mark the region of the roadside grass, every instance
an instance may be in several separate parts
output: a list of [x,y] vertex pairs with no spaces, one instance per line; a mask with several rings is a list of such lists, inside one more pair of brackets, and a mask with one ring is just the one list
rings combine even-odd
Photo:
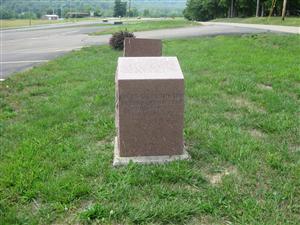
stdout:
[[[102,21],[103,18],[69,18],[71,19],[57,20],[52,20],[36,19],[32,19],[31,21],[31,26],[38,25],[55,24],[73,22],[94,21]],[[30,26],[30,20],[28,19],[2,19],[1,21],[0,19],[0,24],[1,28],[14,28],[26,26]]]
[[176,19],[168,19],[156,21],[139,21],[129,22],[125,24],[121,25],[115,25],[114,27],[104,30],[97,32],[91,33],[91,35],[98,35],[109,34],[122,30],[126,30],[130,32],[153,30],[169,28],[175,28],[191,26],[198,26],[202,24],[192,21],[190,21],[180,18]]
[[294,26],[300,26],[300,17],[286,17],[284,21],[281,20],[281,17],[270,17],[272,18],[266,17],[251,17],[249,18],[221,18],[213,20],[211,21],[214,22],[225,22],[240,23],[259,24],[275,25]]
[[0,224],[70,224],[83,223],[106,224],[292,224],[300,224],[300,119],[300,98],[299,37],[295,35],[262,35],[226,36],[181,40],[164,41],[164,55],[178,56],[185,76],[186,89],[185,127],[184,132],[186,145],[192,157],[191,161],[174,162],[164,165],[130,165],[126,167],[112,168],[114,130],[114,77],[117,58],[122,53],[111,50],[108,46],[91,47],[76,51],[29,71],[17,74],[1,83],[0,140]]
[[[30,20],[28,19],[2,19],[0,22],[1,28],[13,28],[25,26],[30,26]],[[31,25],[38,25],[51,24],[55,24],[63,22],[59,20],[55,21],[38,19],[34,19],[32,20],[31,21]]]

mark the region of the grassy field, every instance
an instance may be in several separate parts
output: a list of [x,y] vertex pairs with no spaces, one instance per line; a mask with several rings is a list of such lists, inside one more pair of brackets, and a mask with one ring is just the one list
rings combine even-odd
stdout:
[[[0,24],[1,28],[12,28],[26,26],[30,26],[30,20],[28,19],[11,19],[9,20],[0,20]],[[51,24],[55,24],[61,22],[59,21],[54,21],[38,19],[36,19],[31,21],[31,25],[36,25]]]
[[[50,21],[52,20],[35,19],[31,20],[31,26],[35,25],[54,24],[70,22],[74,22],[91,21],[102,21],[102,19],[100,18],[72,18],[74,19],[55,20]],[[1,28],[15,28],[25,26],[30,26],[30,20],[28,19],[12,19],[10,20],[0,20],[0,24]]]
[[240,23],[259,24],[279,25],[292,26],[300,26],[300,17],[286,17],[284,21],[281,20],[281,17],[270,17],[272,18],[264,17],[251,17],[249,18],[223,18],[212,20],[212,22],[227,22]]
[[224,36],[196,39],[164,41],[164,55],[178,56],[185,76],[186,92],[185,125],[184,133],[186,144],[192,160],[160,165],[145,166],[132,164],[126,167],[112,168],[114,129],[114,78],[117,58],[122,54],[105,46],[84,48],[26,72],[17,74],[1,83],[0,140],[0,224],[73,224],[77,223],[112,224],[294,224],[300,224],[300,107],[299,37],[290,35],[253,35],[249,36]]
[[165,19],[167,20],[155,21],[137,21],[122,25],[117,25],[112,28],[108,28],[107,30],[104,30],[97,32],[92,33],[92,35],[98,35],[109,34],[122,30],[127,30],[130,32],[153,30],[169,28],[174,28],[192,26],[199,26],[200,24],[196,22],[186,20],[182,19]]
[[[199,23],[192,22],[182,19],[183,18],[167,19],[158,21],[154,21],[157,19],[149,20],[138,20],[135,18],[123,18],[122,21],[126,23],[126,25],[116,26],[111,29],[101,33],[101,34],[105,33],[106,34],[111,33],[117,31],[121,28],[125,28],[129,29],[133,31],[145,30],[180,27],[192,25],[199,25]],[[101,21],[106,18],[71,18],[73,19],[56,20],[50,21],[52,20],[35,19],[31,20],[31,26],[38,25],[53,24],[73,22],[94,21]],[[0,28],[14,28],[26,26],[30,26],[30,19],[12,19],[10,20],[0,20]],[[116,18],[107,18],[110,20],[116,20]],[[101,25],[103,24],[98,24]]]

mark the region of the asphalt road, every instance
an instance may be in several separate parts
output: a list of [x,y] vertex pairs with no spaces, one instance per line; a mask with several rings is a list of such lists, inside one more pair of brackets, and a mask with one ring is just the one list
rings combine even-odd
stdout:
[[[86,24],[78,26],[62,26],[54,27],[44,26],[39,26],[35,28],[30,28],[3,30],[1,32],[1,43],[0,66],[0,77],[2,80],[16,72],[24,70],[45,62],[72,50],[79,49],[85,46],[107,44],[110,37],[110,35],[95,36],[89,36],[88,33],[102,30],[108,28],[95,24]],[[257,33],[266,32],[266,29],[261,29],[242,27],[223,25],[225,24],[210,24],[210,25],[182,28],[158,30],[141,32],[135,32],[136,37],[167,39],[172,38],[180,38],[206,36],[225,34],[236,34]]]

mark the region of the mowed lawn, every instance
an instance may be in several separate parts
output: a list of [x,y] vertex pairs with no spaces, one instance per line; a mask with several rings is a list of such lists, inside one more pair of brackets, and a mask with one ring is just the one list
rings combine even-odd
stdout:
[[192,159],[163,165],[131,165],[113,169],[114,111],[115,107],[114,80],[117,58],[122,55],[106,46],[84,48],[26,72],[17,74],[1,83],[0,208],[0,224],[73,224],[77,223],[112,224],[300,224],[300,98],[299,35],[264,35],[226,36],[181,40],[164,41],[164,55],[178,57],[185,76],[185,142]]
[[221,18],[213,20],[211,21],[216,22],[224,22],[239,23],[258,24],[279,25],[286,26],[299,26],[300,28],[300,17],[286,17],[284,21],[283,22],[281,17],[250,17],[248,18]]
[[96,35],[111,34],[120,30],[126,30],[130,32],[153,30],[171,28],[176,28],[194,26],[200,26],[201,24],[197,22],[191,21],[181,18],[177,18],[175,19],[167,19],[155,21],[151,20],[147,21],[140,21],[126,22],[125,24],[121,25],[115,25],[114,27],[106,29],[107,30],[100,30],[102,31],[92,33],[91,35]]

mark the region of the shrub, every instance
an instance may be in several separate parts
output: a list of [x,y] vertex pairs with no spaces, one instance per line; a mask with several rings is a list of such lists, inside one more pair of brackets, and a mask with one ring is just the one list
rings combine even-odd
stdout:
[[126,30],[125,31],[121,31],[114,33],[110,39],[109,44],[113,49],[119,50],[123,50],[124,46],[124,39],[127,37],[133,37],[133,38],[135,37],[133,33],[131,33]]

